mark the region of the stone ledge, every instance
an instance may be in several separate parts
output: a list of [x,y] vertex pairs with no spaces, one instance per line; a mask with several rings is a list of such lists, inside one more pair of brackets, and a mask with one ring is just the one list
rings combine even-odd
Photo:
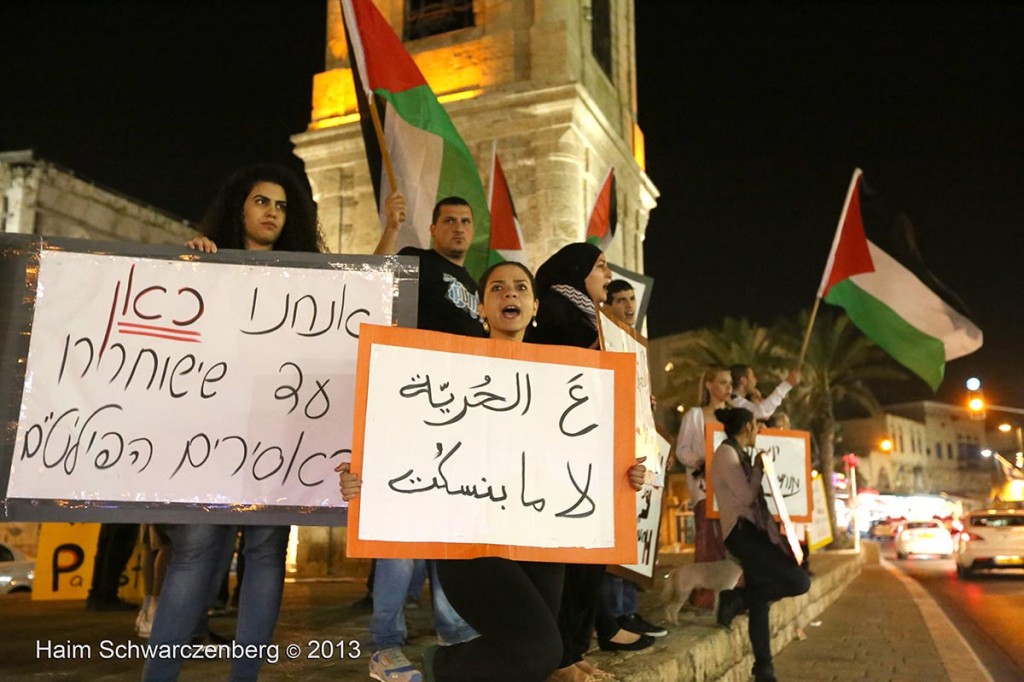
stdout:
[[[674,627],[650,649],[638,652],[612,654],[599,651],[587,656],[596,666],[630,682],[703,682],[712,680],[726,682],[746,682],[749,678],[753,660],[748,637],[746,616],[738,616],[730,632],[719,628],[710,614],[698,615],[684,611],[681,615],[682,625]],[[797,636],[797,631],[806,627],[834,602],[861,571],[862,561],[860,556],[852,553],[828,552],[813,556],[815,574],[808,594],[774,603],[771,610],[772,648],[777,653]],[[658,614],[658,618],[648,617],[653,621],[660,620],[660,610],[653,606],[658,596],[651,594],[643,602],[651,601],[652,607],[643,609],[646,614]]]

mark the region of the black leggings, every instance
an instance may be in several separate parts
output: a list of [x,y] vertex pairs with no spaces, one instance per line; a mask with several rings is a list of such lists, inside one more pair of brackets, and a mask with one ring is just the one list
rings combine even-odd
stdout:
[[749,610],[749,635],[755,659],[755,674],[771,674],[773,670],[771,651],[769,613],[770,602],[806,593],[810,587],[810,580],[806,572],[762,531],[744,519],[740,519],[725,540],[726,547],[742,564],[745,586],[734,589]]
[[564,564],[524,562],[489,557],[469,560],[442,560],[437,562],[438,575],[446,597],[461,617],[481,635],[476,639],[438,649],[433,660],[433,676],[440,682],[449,680],[490,682],[509,681],[542,681],[556,669],[562,654],[562,643],[557,623],[564,573]]
[[566,667],[582,660],[590,646],[601,596],[601,583],[606,567],[602,564],[566,564],[565,569],[565,581],[558,621],[562,636],[563,652],[560,667]]

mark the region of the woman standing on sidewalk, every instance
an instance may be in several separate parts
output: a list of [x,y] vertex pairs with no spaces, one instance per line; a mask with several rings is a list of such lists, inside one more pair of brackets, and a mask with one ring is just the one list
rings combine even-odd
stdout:
[[[238,169],[222,186],[202,222],[204,234],[186,243],[187,247],[214,254],[218,247],[256,251],[291,251],[316,253],[324,250],[317,219],[316,207],[309,190],[290,170],[271,164]],[[163,524],[162,528],[171,542],[171,558],[166,571],[160,603],[153,622],[150,643],[156,649],[161,646],[176,647],[177,657],[149,657],[142,672],[144,682],[159,682],[178,679],[183,662],[180,653],[205,620],[210,593],[220,585],[219,566],[234,546],[237,527],[231,524]],[[271,642],[281,603],[290,526],[247,525],[245,529],[245,555],[247,570],[241,591],[235,642],[251,651]],[[256,680],[263,660],[252,655],[232,659],[231,680]]]
[[[686,479],[693,508],[695,531],[695,562],[710,562],[722,560],[726,557],[723,532],[718,519],[708,519],[706,511],[706,453],[705,434],[706,424],[718,423],[716,411],[727,406],[733,389],[731,372],[726,367],[711,365],[705,369],[702,379],[700,405],[692,407],[684,414],[679,430],[675,452],[677,458],[686,470]],[[713,590],[695,589],[692,602],[697,608],[714,609],[715,595]]]
[[[525,340],[529,343],[572,346],[584,348],[599,348],[597,325],[597,307],[606,301],[607,289],[612,277],[605,254],[597,246],[587,243],[572,243],[563,247],[544,262],[537,271],[537,287],[540,306],[535,326],[527,328]],[[591,564],[567,564],[559,617],[559,626],[562,633],[563,649],[561,666],[551,678],[551,682],[581,682],[602,677],[603,673],[584,659],[584,654],[590,649],[601,597],[601,584],[606,566]],[[625,630],[613,622],[608,629],[600,632],[602,640],[620,650],[639,650],[652,646],[655,638]]]
[[741,562],[747,586],[720,592],[717,619],[720,625],[729,628],[734,617],[744,609],[749,609],[749,635],[755,660],[752,672],[756,682],[775,682],[771,651],[769,613],[770,603],[789,596],[795,596],[806,593],[811,585],[806,572],[798,566],[783,540],[777,524],[768,509],[762,490],[764,452],[757,452],[752,461],[746,450],[755,444],[758,428],[752,413],[744,408],[722,408],[714,414],[723,423],[727,438],[715,451],[710,473],[718,503],[726,548]]

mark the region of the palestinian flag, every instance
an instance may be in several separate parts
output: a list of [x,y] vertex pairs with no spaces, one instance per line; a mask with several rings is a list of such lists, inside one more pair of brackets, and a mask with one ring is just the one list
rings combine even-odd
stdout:
[[525,242],[510,191],[496,151],[496,142],[488,192],[488,203],[491,217],[490,250],[490,264],[505,261],[516,261],[529,266],[529,262],[525,247]]
[[596,198],[589,217],[586,236],[586,241],[599,247],[606,252],[611,243],[615,233],[617,221],[617,204],[614,171],[614,167],[609,170]]
[[401,41],[370,0],[341,0],[341,4],[367,156],[382,223],[385,219],[382,200],[392,192],[382,162],[382,152],[372,123],[369,98],[374,98],[381,120],[385,141],[393,166],[396,183],[407,199],[407,226],[399,237],[398,248],[410,245],[428,249],[430,243],[429,226],[436,201],[449,196],[460,196],[470,203],[474,217],[474,238],[464,265],[475,278],[487,266],[490,219],[481,179],[472,155]]
[[876,193],[863,182],[862,173],[858,168],[854,174],[818,293],[825,301],[844,308],[851,319],[869,338],[936,390],[942,381],[946,362],[973,352],[982,345],[982,331],[968,319],[962,302],[939,282],[925,266],[917,249],[913,226],[904,215],[886,206]]

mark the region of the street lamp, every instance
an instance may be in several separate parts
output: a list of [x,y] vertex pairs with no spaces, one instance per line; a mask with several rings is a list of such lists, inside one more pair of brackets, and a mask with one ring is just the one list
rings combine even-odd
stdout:
[[998,425],[998,430],[1003,433],[1015,432],[1017,442],[1016,459],[1015,465],[1020,469],[1024,463],[1024,435],[1021,426],[1005,422]]
[[894,445],[892,439],[886,438],[880,441],[879,446],[882,452],[888,454],[893,450]]

